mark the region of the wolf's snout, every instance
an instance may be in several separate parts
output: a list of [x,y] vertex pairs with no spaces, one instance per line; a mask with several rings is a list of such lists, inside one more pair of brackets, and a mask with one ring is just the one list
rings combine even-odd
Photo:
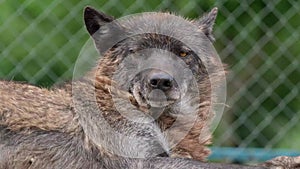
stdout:
[[144,71],[143,71],[136,75],[134,79],[131,82],[131,88],[129,88],[129,91],[131,91],[135,99],[140,106],[149,107],[165,107],[174,103],[179,99],[181,94],[180,93],[179,86],[175,80],[175,78],[171,75],[161,70],[153,69],[148,69]]
[[174,85],[174,81],[173,76],[172,78],[169,74],[162,72],[154,72],[149,75],[148,83],[149,85],[152,89],[159,89],[166,92],[166,91],[170,90],[173,86]]

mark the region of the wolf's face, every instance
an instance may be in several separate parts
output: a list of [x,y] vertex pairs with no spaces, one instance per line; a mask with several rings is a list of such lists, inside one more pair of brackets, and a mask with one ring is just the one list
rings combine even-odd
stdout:
[[[160,13],[151,13],[140,16],[135,16],[119,21],[113,21],[113,18],[88,7],[85,11],[85,20],[88,31],[92,36],[99,51],[113,64],[114,68],[113,73],[109,75],[118,85],[123,90],[127,91],[132,94],[139,107],[149,110],[150,113],[161,113],[166,111],[173,115],[185,112],[198,111],[199,105],[201,99],[200,95],[209,95],[209,90],[210,86],[208,78],[207,67],[208,63],[204,64],[210,59],[205,60],[210,50],[209,47],[213,39],[211,35],[212,26],[216,16],[216,10],[211,12],[198,21],[191,22],[180,18],[184,23],[178,22],[174,16],[170,14]],[[197,27],[197,31],[191,30],[190,25]],[[210,98],[210,96],[205,97]]]
[[189,96],[191,100],[191,95],[187,96],[187,93],[194,91],[197,95],[196,81],[195,77],[206,77],[205,70],[201,70],[202,66],[201,61],[197,55],[187,46],[178,40],[172,37],[166,35],[146,33],[147,34],[142,34],[131,37],[123,42],[129,50],[123,60],[115,74],[115,80],[120,81],[119,85],[125,90],[129,91],[133,95],[139,106],[149,109],[152,114],[158,115],[156,111],[163,112],[161,110],[175,112],[174,108],[185,98]]

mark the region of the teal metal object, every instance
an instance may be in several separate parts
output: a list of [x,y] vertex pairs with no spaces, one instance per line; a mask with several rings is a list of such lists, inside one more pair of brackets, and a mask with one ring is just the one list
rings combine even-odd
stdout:
[[265,161],[273,158],[279,156],[300,156],[300,152],[298,151],[289,150],[281,149],[273,149],[253,148],[249,148],[219,147],[211,147],[212,153],[209,157],[210,162],[211,161],[230,161],[240,163],[248,162],[253,161]]

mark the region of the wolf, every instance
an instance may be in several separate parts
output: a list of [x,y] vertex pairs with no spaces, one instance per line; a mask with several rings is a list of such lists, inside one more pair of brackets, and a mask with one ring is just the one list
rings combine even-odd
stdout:
[[[204,161],[211,151],[205,146],[211,143],[210,123],[215,113],[212,110],[212,105],[214,101],[212,90],[222,85],[224,81],[224,66],[216,59],[212,44],[214,40],[212,33],[213,26],[217,15],[217,8],[214,8],[200,19],[191,21],[165,13],[145,13],[137,17],[130,17],[116,23],[112,18],[102,13],[94,11],[92,15],[86,15],[85,20],[88,31],[94,40],[96,46],[100,53],[103,53],[105,61],[102,61],[95,72],[101,72],[93,77],[104,77],[107,79],[111,79],[118,84],[112,91],[116,91],[116,89],[123,91],[128,91],[131,99],[131,104],[138,108],[139,112],[129,111],[135,117],[139,115],[148,115],[152,117],[159,127],[160,130],[165,131],[165,138],[168,145],[161,144],[168,147],[173,143],[177,144],[165,152],[170,156],[191,158]],[[126,108],[129,106],[117,106]],[[120,112],[126,112],[126,110],[120,110]],[[120,105],[116,103],[113,105]]]
[[[150,153],[174,157],[182,157],[205,161],[210,152],[206,146],[211,142],[210,124],[214,114],[212,106],[214,102],[213,91],[225,80],[223,65],[218,61],[212,45],[214,39],[212,33],[213,26],[217,15],[217,8],[214,8],[200,19],[191,21],[166,13],[143,13],[137,17],[132,16],[115,21],[111,17],[92,9],[87,10],[84,18],[88,32],[92,37],[99,52],[103,57],[96,68],[92,71],[93,81],[102,86],[108,82],[111,89],[108,89],[113,102],[107,106],[107,99],[98,100],[100,112],[108,112],[102,107],[114,107],[119,110],[114,118],[125,120],[127,124],[137,120],[145,126],[145,121],[150,122],[156,130],[143,135],[150,135],[158,140],[157,146],[150,147],[161,147]],[[123,99],[119,100],[120,95],[128,97],[127,101]],[[115,126],[115,119],[108,119],[112,122],[110,126]],[[142,129],[144,133],[150,129]],[[151,142],[147,136],[146,142]],[[148,148],[143,147],[139,152]],[[113,117],[111,112],[109,118]],[[95,92],[97,95],[102,92]]]
[[101,57],[94,68],[84,76],[70,83],[66,83],[59,87],[48,89],[41,88],[27,84],[0,80],[0,168],[151,168],[198,168],[204,164],[196,160],[204,161],[211,151],[206,147],[211,141],[210,125],[214,114],[212,108],[214,101],[213,89],[220,84],[223,79],[223,68],[216,59],[212,44],[213,40],[212,29],[217,13],[217,7],[198,20],[190,20],[168,13],[145,13],[116,21],[112,17],[87,6],[84,12],[84,19],[87,30],[93,39]]

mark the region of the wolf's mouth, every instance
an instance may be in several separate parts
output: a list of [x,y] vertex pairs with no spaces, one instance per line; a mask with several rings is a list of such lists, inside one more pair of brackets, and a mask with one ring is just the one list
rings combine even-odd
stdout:
[[147,100],[147,103],[152,107],[165,107],[170,105],[174,103],[175,101],[174,100],[164,101],[159,101]]
[[176,102],[179,98],[179,96],[177,97],[171,97],[167,95],[162,91],[158,90],[153,90],[149,92],[146,92],[141,89],[140,85],[136,84],[133,87],[133,89],[131,91],[133,95],[139,106],[139,107],[143,107],[149,109],[152,107],[157,108],[163,108],[169,106],[170,106]]
[[163,91],[158,89],[153,89],[155,90],[151,90],[148,94],[147,92],[146,102],[152,107],[165,107],[170,105],[176,101],[176,99],[169,96]]

